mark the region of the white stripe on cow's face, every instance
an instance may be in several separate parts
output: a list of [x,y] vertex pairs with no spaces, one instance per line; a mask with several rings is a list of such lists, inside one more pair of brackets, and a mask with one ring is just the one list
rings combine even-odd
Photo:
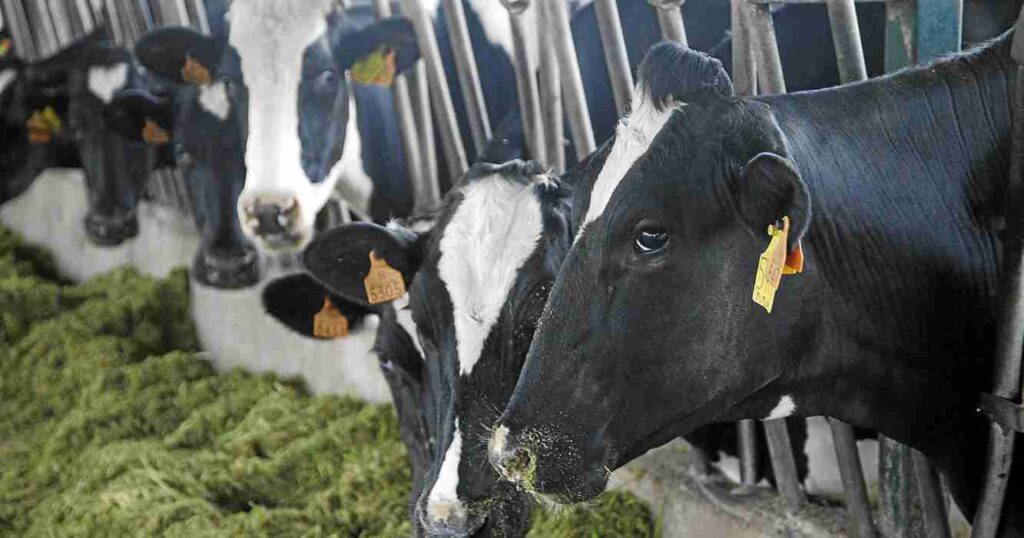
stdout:
[[445,453],[437,479],[428,495],[427,502],[427,516],[431,521],[440,522],[465,517],[466,507],[458,500],[457,491],[459,480],[458,470],[461,459],[462,439],[457,418],[452,441]]
[[469,375],[479,359],[487,336],[496,322],[519,269],[535,250],[543,228],[541,206],[532,185],[509,181],[497,174],[473,181],[461,188],[463,199],[445,229],[440,244],[439,275],[447,289],[452,303],[460,374]]
[[114,93],[126,86],[128,81],[128,63],[119,63],[107,66],[95,66],[90,68],[88,72],[88,85],[89,91],[104,103],[110,103],[113,97]]
[[200,87],[199,91],[198,102],[201,108],[210,114],[222,121],[227,120],[230,110],[231,104],[228,96],[226,84],[222,81]]
[[788,395],[784,395],[780,399],[776,406],[772,409],[767,417],[765,417],[765,420],[778,419],[790,416],[796,411],[796,405],[792,397]]
[[396,313],[396,319],[400,326],[409,336],[420,358],[426,359],[419,341],[418,329],[409,308],[409,295],[405,294],[393,303]]
[[356,209],[365,214],[370,214],[370,202],[374,189],[372,178],[366,172],[362,155],[362,142],[358,127],[358,120],[357,109],[353,95],[348,102],[349,113],[346,129],[344,145],[341,156],[331,169],[324,182],[325,192],[335,187],[344,199]]
[[15,69],[7,69],[0,71],[0,95],[2,95],[8,86],[16,79],[17,73]]
[[[478,17],[485,35],[490,42],[501,47],[508,55],[511,60],[513,54],[511,32],[511,26],[508,14],[504,9],[497,9],[493,0],[469,0],[470,7]],[[531,13],[537,10],[528,10],[527,13]]]
[[631,113],[620,120],[616,129],[616,136],[613,146],[593,187],[588,209],[576,239],[582,234],[587,225],[600,217],[616,189],[635,162],[647,152],[654,139],[680,105],[671,103],[659,111],[645,89],[645,85],[640,81],[633,92]]
[[308,47],[324,37],[327,27],[326,18],[334,4],[333,0],[234,0],[229,11],[230,32],[229,42],[240,56],[242,77],[248,91],[248,136],[245,155],[247,174],[244,191],[283,196],[296,196],[299,204],[303,229],[311,229],[317,208],[323,205],[330,193],[328,188],[313,185],[302,167],[298,101],[304,53]]

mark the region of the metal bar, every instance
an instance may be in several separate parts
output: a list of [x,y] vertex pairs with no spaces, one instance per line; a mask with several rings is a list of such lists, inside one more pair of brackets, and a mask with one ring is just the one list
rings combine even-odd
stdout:
[[96,15],[90,2],[90,0],[75,0],[75,4],[74,8],[76,11],[78,21],[81,23],[83,33],[87,34],[92,32],[96,26]]
[[49,13],[55,32],[59,48],[63,48],[71,44],[74,40],[76,36],[67,11],[67,5],[65,0],[47,0]]
[[[424,188],[436,193],[427,198],[440,200],[441,194],[438,170],[438,157],[426,71],[426,65],[422,62],[418,62],[413,70],[411,83],[413,92],[413,98],[414,112],[421,144],[420,154],[423,168]],[[416,209],[433,209],[430,207],[423,208],[423,203],[417,202]]]
[[[564,140],[564,112],[562,104],[561,81],[558,57],[552,44],[552,34],[548,25],[540,24],[539,46],[540,64],[539,92],[543,115],[542,119],[545,145],[545,154],[547,158],[547,164],[555,173],[562,173],[566,167]],[[537,15],[543,18],[545,11],[542,4]]]
[[[394,101],[399,123],[401,139],[409,181],[413,192],[421,192],[428,190],[424,186],[424,173],[419,145],[416,120],[413,110],[408,78],[404,74],[400,74],[396,78],[392,87]],[[374,0],[376,20],[382,20],[392,15],[390,0]]]
[[857,16],[853,0],[828,0],[827,5],[830,20],[830,24],[840,76],[840,80],[844,83],[867,79],[867,73],[861,40]]
[[189,20],[188,11],[183,0],[159,0],[159,7],[161,16],[162,24],[168,26],[189,26]]
[[502,1],[508,11],[513,44],[513,62],[515,71],[517,92],[528,154],[534,159],[543,162],[548,162],[545,145],[539,94],[536,75],[537,69],[534,59],[530,53],[530,34],[525,20],[527,9],[538,9],[527,0],[516,2]]
[[776,486],[784,500],[789,514],[794,514],[807,504],[807,498],[801,486],[797,470],[791,442],[785,419],[763,420],[767,443],[769,448]]
[[113,0],[104,0],[103,4],[104,18],[107,28],[110,33],[113,40],[116,44],[126,45],[128,41],[122,30],[122,26],[117,8]]
[[473,141],[476,155],[484,149],[491,137],[491,130],[485,101],[481,87],[475,57],[469,35],[463,7],[462,0],[443,0],[443,4],[455,67],[467,114],[471,137]]
[[633,81],[623,33],[617,7],[616,0],[596,0],[595,7],[600,36],[617,111],[620,116],[628,112],[633,89]]
[[[750,4],[781,5],[816,4],[826,3],[830,0],[747,0]],[[891,2],[894,0],[854,0],[858,3],[880,3]]]
[[883,536],[893,538],[906,538],[923,536],[924,530],[923,512],[921,508],[919,490],[915,476],[911,448],[896,441],[882,434],[878,434],[878,506],[875,512],[875,519],[878,533]]
[[738,449],[740,460],[740,476],[742,485],[748,487],[755,486],[757,479],[757,471],[758,467],[757,454],[757,436],[756,421],[748,419],[737,421],[737,437],[739,445]]
[[201,33],[208,35],[211,33],[207,11],[203,0],[189,0],[189,7],[190,5],[194,14],[193,26],[197,28]]
[[[442,142],[449,171],[452,175],[453,180],[463,175],[467,169],[466,156],[447,83],[438,45],[431,22],[419,0],[401,0],[401,5],[406,16],[411,20],[426,68],[431,100],[439,123]],[[421,192],[416,199],[429,207],[436,207],[440,201],[440,192]]]
[[758,84],[759,94],[781,94],[786,93],[786,89],[772,17],[769,5],[761,4],[752,4],[747,7],[747,14],[751,38],[758,71]]
[[655,9],[657,15],[659,27],[662,35],[665,39],[675,41],[688,46],[688,42],[682,17],[681,8],[684,0],[647,0]]
[[14,40],[16,53],[22,59],[26,61],[31,61],[37,58],[38,54],[32,34],[29,22],[23,6],[19,0],[3,0],[4,17],[8,24],[8,28]]
[[963,0],[932,0],[916,2],[915,32],[916,50],[916,63],[925,63],[946,54],[960,50],[962,35],[962,22]]
[[[1024,141],[1024,67],[1021,58],[1014,54],[1014,59],[1018,62],[1012,109],[1012,150],[1010,162],[1007,214],[1008,228],[1004,243],[1003,278],[999,295],[1001,301],[996,339],[994,396],[1017,402],[1021,393],[1021,353],[1024,349],[1024,235]],[[973,521],[972,536],[985,538],[996,536],[1011,467],[1016,434],[994,422],[989,425],[989,441],[986,476],[980,501]],[[1017,40],[1024,38],[1018,32],[1014,39],[1014,53],[1020,49]],[[1017,32],[1022,25],[1018,20]]]
[[856,445],[856,439],[852,427],[848,424],[833,418],[828,418],[834,441],[851,529],[849,535],[863,538],[876,536],[862,470]]
[[596,147],[583,85],[568,17],[568,6],[563,2],[549,0],[541,3],[546,9],[543,15],[550,21],[547,31],[552,33],[550,41],[557,56],[561,74],[563,96],[577,159],[581,159],[593,152]]
[[747,9],[746,0],[731,0],[732,59],[733,71],[732,75],[735,94],[739,96],[750,96],[756,94],[756,68],[751,44],[748,18],[746,13]]
[[951,536],[945,497],[940,482],[938,472],[925,455],[912,447],[911,452],[914,465],[915,475],[921,500],[921,504],[927,537],[945,538]]
[[58,39],[47,9],[44,4],[37,0],[27,2],[27,13],[35,39],[36,49],[39,54],[39,59],[48,57],[60,50]]

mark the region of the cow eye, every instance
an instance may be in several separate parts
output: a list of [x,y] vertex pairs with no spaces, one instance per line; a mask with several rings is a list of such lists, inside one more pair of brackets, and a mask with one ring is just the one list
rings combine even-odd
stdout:
[[332,70],[326,70],[320,74],[316,86],[317,93],[322,96],[332,96],[338,91],[339,79],[337,73]]
[[635,247],[640,254],[650,254],[658,252],[664,249],[668,243],[669,238],[667,231],[662,228],[654,227],[646,227],[640,229],[635,236]]

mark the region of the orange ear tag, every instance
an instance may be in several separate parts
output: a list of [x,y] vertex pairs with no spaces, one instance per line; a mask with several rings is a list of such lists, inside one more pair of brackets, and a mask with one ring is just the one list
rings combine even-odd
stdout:
[[406,291],[403,278],[401,272],[391,267],[384,258],[378,258],[372,250],[369,255],[371,265],[368,275],[363,279],[367,298],[370,304],[377,304],[392,301],[401,297]]
[[29,141],[34,144],[44,144],[49,143],[53,135],[59,134],[62,129],[62,122],[52,107],[48,106],[42,110],[36,110],[26,122],[26,126],[28,133]]
[[754,286],[752,298],[754,302],[764,307],[767,312],[771,313],[776,293],[780,285],[782,276],[800,273],[803,268],[803,257],[802,248],[798,245],[790,254],[786,253],[789,229],[789,218],[784,216],[781,230],[773,226],[768,226],[768,233],[771,238],[766,250],[760,255]]
[[170,137],[166,130],[163,129],[151,120],[147,119],[145,122],[141,135],[144,142],[150,146],[162,146],[168,144],[170,140]]
[[385,46],[381,46],[352,65],[350,69],[350,74],[353,81],[362,84],[384,86],[392,86],[397,73],[396,58],[396,53]]
[[195,85],[205,85],[212,82],[212,77],[209,70],[200,62],[190,55],[186,55],[185,63],[180,70],[181,77],[187,83]]
[[333,304],[328,297],[325,297],[322,309],[314,316],[313,327],[313,334],[316,338],[329,339],[334,339],[346,336],[348,334],[349,324],[347,319]]
[[12,40],[9,38],[5,38],[0,41],[0,58],[6,57],[9,53],[12,47]]

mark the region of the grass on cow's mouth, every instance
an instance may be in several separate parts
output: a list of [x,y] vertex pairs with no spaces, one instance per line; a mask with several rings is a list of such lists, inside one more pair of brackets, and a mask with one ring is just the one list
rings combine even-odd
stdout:
[[[73,287],[59,280],[52,259],[0,228],[0,536],[96,536],[151,535],[190,536],[410,536],[407,506],[411,477],[392,408],[343,397],[310,396],[300,384],[237,371],[217,375],[200,356],[188,310],[187,275],[181,270],[165,280],[153,280],[126,268]],[[617,493],[588,508],[577,509],[557,517],[544,513],[535,514],[533,536],[651,535],[651,515],[637,499]]]

